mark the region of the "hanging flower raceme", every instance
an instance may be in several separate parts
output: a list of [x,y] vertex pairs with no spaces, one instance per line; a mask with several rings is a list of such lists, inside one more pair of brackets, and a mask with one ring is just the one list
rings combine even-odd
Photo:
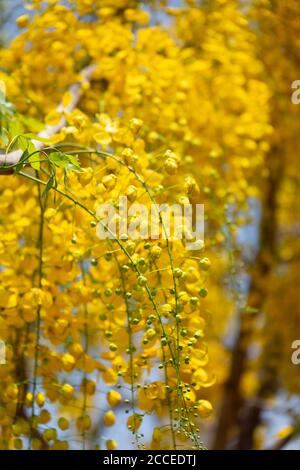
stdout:
[[[2,178],[0,193],[0,250],[1,256],[0,333],[7,346],[7,362],[0,370],[0,400],[1,448],[64,449],[73,446],[70,436],[77,435],[84,449],[101,421],[99,437],[110,451],[117,447],[117,442],[109,437],[108,430],[117,424],[123,411],[128,414],[126,424],[137,447],[203,447],[199,434],[199,423],[213,412],[208,389],[215,383],[216,375],[209,359],[207,343],[207,326],[211,320],[208,279],[215,255],[213,247],[224,241],[221,228],[234,193],[242,205],[253,192],[252,177],[263,162],[265,147],[264,137],[268,133],[267,112],[256,113],[266,105],[269,93],[259,79],[260,63],[254,59],[250,33],[242,16],[233,5],[224,8],[225,21],[214,11],[218,34],[214,35],[213,23],[205,9],[184,8],[172,35],[160,27],[147,26],[148,14],[134,1],[77,1],[68,6],[59,1],[32,0],[30,14],[16,20],[21,32],[8,48],[0,51],[1,66],[0,79],[6,82],[8,99],[15,105],[1,135],[1,143],[8,153],[21,149],[20,159],[10,166],[16,176]],[[193,251],[187,248],[188,230],[183,238],[168,234],[162,219],[161,205],[177,206],[180,211],[203,203],[207,205],[210,235],[207,249],[202,238],[196,239]],[[144,432],[154,413],[163,425],[146,436]],[[227,82],[229,73],[237,76],[234,100],[229,100],[232,89]],[[109,226],[106,214],[99,211],[104,206],[114,213]],[[224,43],[229,32],[233,35],[230,53]],[[171,229],[181,228],[174,214],[170,222]],[[156,236],[152,238],[150,214],[157,221],[153,225]],[[252,161],[248,157],[254,148],[257,154]],[[122,210],[124,197],[127,205],[126,216]],[[132,229],[129,235],[124,228],[127,223]],[[87,63],[93,72],[86,75]],[[110,226],[120,229],[118,236]],[[215,299],[220,300],[220,292],[215,292]]]

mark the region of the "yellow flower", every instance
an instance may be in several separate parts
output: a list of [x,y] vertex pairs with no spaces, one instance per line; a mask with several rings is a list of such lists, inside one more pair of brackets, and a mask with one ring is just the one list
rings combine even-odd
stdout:
[[104,147],[108,146],[111,143],[112,139],[109,133],[104,130],[102,130],[93,135],[93,140],[94,138],[95,142]]
[[176,160],[171,158],[167,158],[164,164],[166,172],[170,175],[174,175],[177,173],[178,169],[178,164]]
[[198,412],[200,417],[202,418],[206,418],[210,416],[213,410],[213,408],[210,402],[206,400],[202,399],[203,400],[199,400],[197,404],[197,412]]
[[72,385],[68,384],[64,384],[62,387],[62,393],[64,398],[69,399],[73,398],[74,394],[74,387]]
[[291,425],[289,425],[281,429],[276,434],[277,439],[283,439],[287,437],[293,433],[294,431],[294,427]]
[[117,373],[112,369],[111,368],[107,368],[102,374],[103,379],[106,384],[109,385],[114,385],[117,381]]
[[76,426],[79,432],[81,432],[88,431],[91,427],[91,420],[90,416],[86,415],[79,417],[76,422]]
[[122,398],[120,393],[114,390],[110,390],[107,394],[107,401],[111,407],[114,407],[120,404]]
[[56,111],[52,111],[46,116],[45,120],[46,124],[50,126],[54,126],[58,124],[62,118],[62,114],[60,112]]
[[45,402],[45,396],[43,392],[39,392],[36,396],[35,400],[39,407],[43,407]]
[[115,450],[117,447],[117,442],[114,440],[110,439],[106,441],[106,446],[107,450]]
[[52,441],[56,440],[57,436],[57,432],[55,428],[48,428],[50,429],[45,429],[43,432],[43,436],[46,441]]
[[135,432],[138,430],[142,423],[142,419],[141,416],[135,413],[133,415],[128,417],[127,422],[127,426],[130,431]]
[[133,118],[132,118],[129,123],[131,130],[135,133],[136,133],[140,130],[143,125],[143,121],[141,119]]
[[110,410],[105,413],[103,420],[105,426],[113,426],[115,424],[116,420],[115,414],[114,414],[112,410]]
[[69,420],[65,419],[67,418],[61,417],[60,417],[58,421],[58,425],[61,430],[64,431],[68,429],[69,429],[69,424],[70,426]]
[[68,353],[67,353],[62,356],[62,363],[63,369],[65,372],[69,372],[74,369],[76,362],[74,356]]
[[18,297],[16,293],[3,289],[0,288],[0,308],[5,308],[9,309],[14,308],[18,305]]
[[38,419],[41,424],[47,424],[51,419],[51,415],[49,411],[45,409],[43,409],[40,414],[38,418]]
[[28,26],[29,22],[29,16],[27,15],[23,15],[19,16],[16,20],[16,22],[19,28],[24,28]]
[[7,397],[12,400],[15,400],[18,396],[19,390],[17,385],[15,384],[10,384],[7,388],[6,393]]

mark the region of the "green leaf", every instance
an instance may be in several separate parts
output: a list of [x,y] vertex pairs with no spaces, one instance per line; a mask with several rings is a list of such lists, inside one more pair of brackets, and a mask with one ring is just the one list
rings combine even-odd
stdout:
[[40,166],[39,155],[36,151],[36,147],[34,145],[31,140],[29,140],[26,136],[22,135],[21,134],[18,138],[18,142],[20,147],[23,151],[27,150],[29,155],[28,161],[32,167],[32,168],[36,170],[40,170]]
[[36,153],[32,155],[28,158],[28,161],[33,169],[38,170],[36,171],[40,170],[40,163],[39,158],[40,158],[38,153]]
[[66,154],[62,152],[52,152],[49,156],[49,158],[50,162],[54,164],[55,166],[66,169],[80,170],[81,168],[77,157],[73,155]]
[[57,187],[57,184],[56,179],[54,174],[50,176],[49,180],[48,180],[43,192],[42,195],[43,198],[46,198],[48,194],[51,189]]

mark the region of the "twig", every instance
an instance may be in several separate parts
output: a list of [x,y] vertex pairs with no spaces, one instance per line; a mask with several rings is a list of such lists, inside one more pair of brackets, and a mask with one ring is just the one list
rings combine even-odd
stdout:
[[287,445],[290,441],[296,437],[296,433],[294,431],[287,436],[283,438],[280,439],[271,446],[265,450],[280,450]]

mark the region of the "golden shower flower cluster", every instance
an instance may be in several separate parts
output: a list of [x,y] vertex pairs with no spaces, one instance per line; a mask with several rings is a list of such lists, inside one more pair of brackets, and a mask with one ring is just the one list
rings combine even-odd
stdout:
[[[96,444],[113,450],[118,444],[106,436],[106,429],[115,425],[122,410],[128,413],[127,426],[137,447],[159,448],[183,446],[202,448],[199,432],[199,418],[206,418],[213,412],[208,388],[214,384],[221,363],[215,359],[209,362],[207,328],[211,328],[211,311],[223,297],[216,288],[211,301],[208,286],[212,257],[220,271],[225,269],[214,248],[225,240],[222,229],[228,205],[236,199],[241,206],[255,191],[257,174],[262,166],[268,145],[265,140],[272,130],[268,122],[268,90],[260,78],[263,65],[255,58],[253,39],[246,20],[233,1],[212,1],[209,8],[188,7],[168,13],[176,18],[172,32],[160,26],[148,26],[149,15],[134,0],[100,1],[78,0],[69,7],[58,1],[32,0],[28,16],[16,20],[21,32],[8,48],[0,51],[1,68],[0,79],[5,81],[9,99],[17,109],[12,120],[1,134],[2,144],[11,150],[25,141],[23,161],[15,167],[15,176],[2,178],[0,193],[0,252],[1,256],[0,333],[7,346],[7,364],[0,369],[0,400],[1,448],[64,449],[74,447],[70,436],[78,434],[85,449],[90,435],[100,434]],[[206,247],[201,242],[197,251],[188,252],[182,240],[99,240],[96,235],[98,205],[104,203],[115,205],[122,195],[147,206],[164,203],[205,204],[210,235]],[[82,97],[73,111],[56,110],[61,101],[66,109],[72,98],[70,91],[74,83],[81,82],[81,72],[87,64],[96,64],[91,81],[82,81]],[[42,152],[28,144],[45,125],[55,126],[64,118],[66,124],[46,141]],[[152,436],[143,436],[143,426],[154,414],[165,426],[154,428]],[[218,354],[212,341],[214,359]]]

